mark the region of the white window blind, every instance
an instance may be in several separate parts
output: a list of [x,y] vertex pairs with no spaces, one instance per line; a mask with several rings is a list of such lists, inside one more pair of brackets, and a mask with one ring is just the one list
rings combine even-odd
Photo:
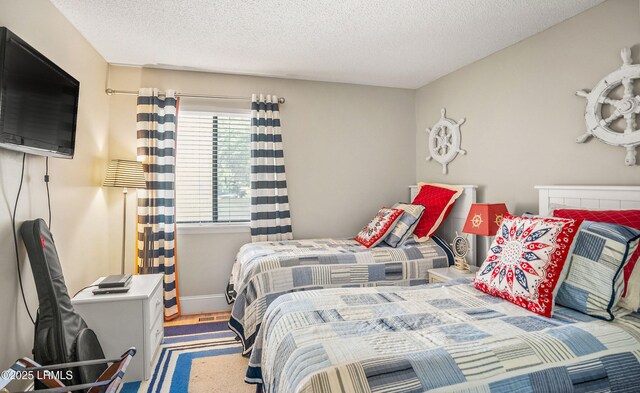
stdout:
[[176,156],[176,214],[178,223],[247,222],[250,218],[250,169],[251,123],[250,114],[226,113],[180,110],[178,118]]

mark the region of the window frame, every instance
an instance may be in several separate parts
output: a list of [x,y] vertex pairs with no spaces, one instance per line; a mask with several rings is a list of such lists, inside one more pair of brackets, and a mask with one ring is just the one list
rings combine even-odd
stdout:
[[222,222],[198,223],[176,223],[177,227],[180,231],[181,234],[206,234],[229,233],[245,233],[249,234],[251,226],[249,221],[244,222],[236,222],[232,223]]
[[[179,222],[176,210],[176,227],[183,234],[204,234],[227,233],[250,233],[250,210],[247,221],[227,221],[219,222],[215,221],[209,222]],[[251,117],[251,109],[243,107],[223,107],[206,104],[207,102],[199,99],[184,104],[181,98],[178,111],[178,127],[180,120],[180,111],[197,112],[205,112],[232,115],[242,115]],[[212,151],[212,155],[215,163],[212,173],[212,184],[217,178],[217,162],[216,158],[218,153],[217,148]],[[212,188],[212,208],[218,204],[218,201],[213,199],[217,198],[218,192],[217,186]],[[217,211],[213,213],[217,216]],[[217,139],[214,143],[217,145]]]

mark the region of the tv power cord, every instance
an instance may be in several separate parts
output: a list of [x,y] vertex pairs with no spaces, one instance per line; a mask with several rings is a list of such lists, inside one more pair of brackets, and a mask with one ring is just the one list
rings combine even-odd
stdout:
[[26,159],[26,153],[23,153],[21,174],[19,187],[18,190],[11,219],[15,253],[17,270],[19,281],[19,285],[23,301],[24,306],[31,321],[35,326],[35,321],[28,306],[24,292],[20,263],[18,241],[16,229],[16,215],[18,204],[22,189],[24,180],[25,165]]

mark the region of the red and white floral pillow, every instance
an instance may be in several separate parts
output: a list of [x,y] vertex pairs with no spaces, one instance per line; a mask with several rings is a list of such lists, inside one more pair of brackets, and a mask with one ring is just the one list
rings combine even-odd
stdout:
[[389,208],[383,207],[376,215],[358,234],[355,239],[358,242],[368,248],[373,247],[382,242],[387,235],[391,232],[404,212],[402,209]]
[[567,272],[564,268],[573,241],[582,220],[551,218],[525,218],[506,215],[484,262],[477,272],[474,284],[476,288],[494,296],[500,297],[540,315],[552,317],[554,299],[562,281],[562,276]]

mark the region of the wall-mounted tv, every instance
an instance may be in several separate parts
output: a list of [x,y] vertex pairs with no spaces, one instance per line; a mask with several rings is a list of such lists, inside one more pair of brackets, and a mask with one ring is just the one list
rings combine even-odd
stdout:
[[79,82],[5,27],[0,27],[0,147],[40,155],[46,155],[65,158],[72,158],[74,154],[79,90]]

